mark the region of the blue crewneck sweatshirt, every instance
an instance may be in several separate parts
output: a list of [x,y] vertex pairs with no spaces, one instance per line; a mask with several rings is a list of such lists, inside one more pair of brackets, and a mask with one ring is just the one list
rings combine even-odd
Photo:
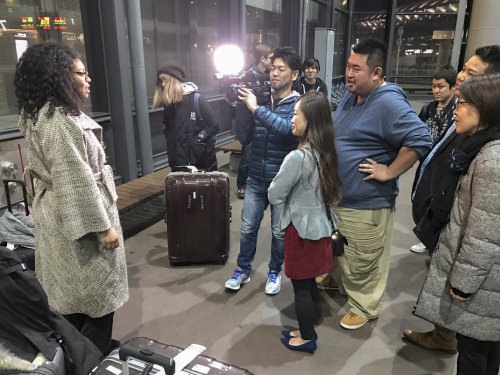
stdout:
[[403,90],[396,84],[386,83],[373,91],[362,103],[354,104],[356,95],[349,92],[345,94],[334,113],[335,142],[339,158],[339,171],[342,187],[342,201],[340,205],[344,207],[359,209],[377,209],[394,207],[396,197],[399,191],[397,179],[384,182],[374,180],[362,181],[367,174],[359,172],[359,164],[366,163],[366,158],[370,158],[381,164],[389,165],[394,161],[401,147],[408,147],[413,149],[422,157],[430,150],[432,143],[428,128],[419,118],[411,107]]

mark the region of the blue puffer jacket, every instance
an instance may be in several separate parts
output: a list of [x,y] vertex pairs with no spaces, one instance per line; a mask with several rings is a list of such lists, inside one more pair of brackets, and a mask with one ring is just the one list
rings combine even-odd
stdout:
[[238,106],[236,109],[236,122],[235,132],[238,139],[243,145],[251,144],[251,150],[248,174],[249,178],[259,181],[267,182],[271,182],[279,170],[284,158],[288,153],[297,148],[298,144],[298,138],[292,135],[291,122],[294,112],[294,106],[300,94],[293,91],[291,95],[283,99],[275,106],[271,103],[265,106],[259,106],[252,116],[245,106]]

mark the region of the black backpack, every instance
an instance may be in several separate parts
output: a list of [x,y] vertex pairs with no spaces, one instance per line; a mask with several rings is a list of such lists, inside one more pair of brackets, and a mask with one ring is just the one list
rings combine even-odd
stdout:
[[[98,364],[102,356],[100,350],[84,336],[60,314],[50,309],[47,297],[34,272],[28,269],[25,264],[21,262],[14,252],[4,247],[0,247],[0,341],[14,356],[31,362],[41,352],[48,360],[52,360],[59,347],[63,349],[65,360],[66,375],[88,375],[93,368]],[[24,371],[0,370],[0,374],[26,373]]]

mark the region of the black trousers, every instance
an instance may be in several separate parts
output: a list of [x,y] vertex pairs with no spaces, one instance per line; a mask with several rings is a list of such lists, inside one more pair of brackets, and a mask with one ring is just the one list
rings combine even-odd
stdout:
[[103,355],[107,355],[110,347],[112,335],[114,312],[113,312],[102,317],[96,318],[92,318],[84,314],[73,314],[65,315],[63,316],[85,336],[99,348]]
[[317,320],[318,316],[316,307],[319,300],[319,295],[315,280],[315,277],[310,279],[298,280],[291,279],[295,297],[295,309],[299,326],[299,328],[302,339],[307,340],[317,339],[317,335],[315,331],[314,326]]
[[479,341],[459,334],[457,334],[458,346],[457,371],[457,375],[498,375],[500,364],[500,342]]

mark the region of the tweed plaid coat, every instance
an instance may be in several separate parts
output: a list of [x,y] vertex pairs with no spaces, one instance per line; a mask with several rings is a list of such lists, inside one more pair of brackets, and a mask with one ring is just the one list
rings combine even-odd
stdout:
[[[116,203],[117,198],[112,169],[106,162],[106,156],[102,144],[102,128],[85,114],[78,116],[67,116],[57,107],[52,117],[48,117],[48,105],[44,105],[35,124],[20,115],[19,127],[29,144],[29,166],[35,178],[35,196],[33,202],[33,215],[35,223],[35,263],[37,275],[47,295],[51,307],[62,314],[82,313],[94,318],[103,316],[116,310],[128,300],[128,289],[127,272],[123,238]],[[106,230],[113,227],[119,235],[119,247],[113,250],[106,250],[99,244],[98,233]]]

